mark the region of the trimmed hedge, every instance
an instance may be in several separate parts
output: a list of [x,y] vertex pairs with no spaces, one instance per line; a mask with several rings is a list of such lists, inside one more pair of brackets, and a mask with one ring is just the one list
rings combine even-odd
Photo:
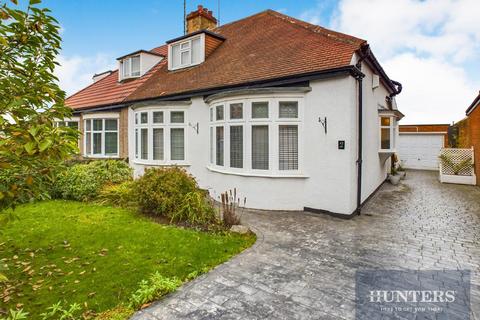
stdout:
[[132,180],[132,170],[127,162],[116,160],[97,160],[87,163],[75,164],[67,168],[58,175],[53,188],[53,196],[59,198],[81,201],[87,201],[95,199],[103,188],[107,185],[113,185],[122,183],[126,181]]

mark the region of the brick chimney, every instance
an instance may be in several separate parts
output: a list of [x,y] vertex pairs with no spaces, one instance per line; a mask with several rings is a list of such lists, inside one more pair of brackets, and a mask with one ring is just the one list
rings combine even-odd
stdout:
[[186,19],[187,25],[187,34],[204,29],[211,30],[217,26],[217,19],[213,16],[212,12],[205,8],[201,5],[198,5],[197,10],[193,11],[187,15]]

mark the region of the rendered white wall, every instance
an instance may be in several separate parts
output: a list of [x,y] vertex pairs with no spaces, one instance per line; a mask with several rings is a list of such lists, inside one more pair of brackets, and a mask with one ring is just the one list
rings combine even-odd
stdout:
[[[216,172],[209,170],[209,105],[200,97],[192,98],[192,104],[187,108],[189,122],[193,125],[199,122],[199,134],[189,125],[186,130],[188,171],[194,175],[202,188],[208,189],[217,200],[221,192],[236,188],[240,198],[247,197],[247,207],[274,210],[302,210],[305,206],[343,214],[350,214],[356,209],[357,153],[357,85],[354,77],[346,76],[324,80],[310,81],[311,92],[306,93],[304,97],[304,106],[303,141],[299,141],[303,150],[303,173],[306,177],[293,177],[283,178],[242,176]],[[364,121],[364,171],[363,200],[385,179],[386,165],[381,164],[378,155],[378,125],[377,102],[385,98],[385,88],[377,88],[378,93],[371,91],[371,78],[365,80]],[[129,158],[137,176],[142,174],[145,166],[134,163],[134,130],[129,131],[130,154]],[[318,119],[327,117],[327,134]],[[338,150],[338,140],[345,140],[345,150]],[[133,128],[133,110],[129,112],[129,127]]]
[[[386,106],[385,97],[389,94],[382,82],[379,87],[372,89],[372,84],[373,72],[364,62],[362,65],[362,71],[365,75],[363,82],[363,164],[362,201],[366,200],[370,195],[385,179],[390,167],[390,160],[388,159],[384,162],[379,155],[379,145],[380,141],[379,130],[379,118],[378,111],[379,105]],[[396,140],[398,141],[398,129]]]

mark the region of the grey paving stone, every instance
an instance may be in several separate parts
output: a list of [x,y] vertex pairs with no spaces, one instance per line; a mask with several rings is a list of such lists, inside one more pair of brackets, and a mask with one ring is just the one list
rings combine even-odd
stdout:
[[175,293],[136,314],[132,319],[172,319],[221,319],[225,320],[284,319],[355,319],[355,270],[360,269],[413,269],[417,270],[440,269],[471,269],[471,307],[473,320],[480,320],[480,187],[440,184],[435,172],[409,171],[406,179],[398,186],[384,185],[363,209],[361,216],[346,221],[326,216],[300,212],[275,212],[248,210],[243,214],[243,222],[257,233],[258,241],[254,246],[203,276],[187,284]]

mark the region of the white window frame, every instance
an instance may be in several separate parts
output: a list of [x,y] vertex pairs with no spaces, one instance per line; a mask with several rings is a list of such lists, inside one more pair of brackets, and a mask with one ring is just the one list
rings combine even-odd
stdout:
[[[137,108],[133,110],[133,161],[135,164],[150,165],[163,165],[167,166],[174,165],[189,165],[188,158],[188,107],[178,107],[180,106],[171,107],[167,106],[163,107],[151,107]],[[171,129],[175,128],[180,128],[184,130],[184,160],[171,160]],[[153,128],[163,128],[163,137],[164,141],[163,146],[163,160],[153,160]],[[148,152],[147,159],[141,159],[141,128],[148,130],[147,141]],[[171,112],[184,112],[184,123],[171,123]],[[153,112],[163,112],[163,123],[153,123]],[[140,124],[140,114],[146,112],[148,115],[148,119],[147,124]],[[138,123],[135,123],[135,118],[138,117]],[[134,134],[138,129],[138,137]],[[135,154],[138,147],[138,156]]]
[[55,127],[60,127],[60,124],[63,123],[65,124],[65,126],[69,127],[69,123],[77,123],[77,127],[79,131],[80,129],[80,117],[72,117],[70,118],[66,118],[62,120],[58,119],[55,119],[54,123]]
[[[96,115],[92,114],[93,115],[84,115],[83,118],[83,156],[87,158],[118,158],[120,150],[120,132],[119,128],[120,124],[119,114],[100,114]],[[117,153],[113,154],[105,155],[105,132],[117,132]],[[101,153],[93,154],[93,140],[94,134],[92,133],[101,133]],[[117,121],[117,130],[105,130],[105,120],[111,120],[113,119]],[[102,120],[102,130],[93,130],[93,120]],[[86,142],[87,132],[91,133],[90,134],[90,144],[92,153],[88,154],[86,152],[86,148],[87,144]],[[89,131],[87,131],[87,127],[86,125],[87,121],[91,121],[91,127]]]
[[[379,114],[378,122],[379,124],[379,144],[378,149],[379,147],[379,153],[392,153],[396,151],[396,141],[397,123],[396,118],[394,115],[388,114]],[[382,146],[382,140],[381,133],[382,129],[389,129],[390,135],[390,148],[388,149],[383,149]],[[381,122],[383,117],[384,118],[389,118],[390,120],[390,125],[388,126],[383,126]]]
[[[183,39],[168,45],[168,70],[176,70],[192,66],[198,65],[205,61],[205,33],[200,34],[186,39]],[[192,44],[193,40],[197,40],[195,39],[200,39],[200,61],[193,63]],[[180,63],[179,66],[173,66],[173,46],[179,46],[179,55],[178,59]],[[185,64],[181,64],[181,58],[182,52],[189,52],[190,62]],[[182,45],[188,44],[188,48],[182,49]]]
[[[138,78],[141,76],[142,64],[142,58],[140,54],[136,55],[135,55],[124,58],[121,60],[119,68],[121,75],[121,80],[133,78]],[[132,62],[133,58],[135,58],[138,57],[139,59],[139,66],[138,75],[132,75]],[[126,74],[124,71],[124,65],[128,60],[129,66],[129,73]]]
[[[303,143],[304,117],[304,99],[303,95],[265,95],[252,97],[223,99],[212,102],[209,106],[209,114],[213,112],[213,121],[210,121],[209,130],[213,130],[213,146],[209,135],[209,152],[213,156],[209,156],[209,162],[208,169],[212,171],[248,176],[283,177],[304,177],[303,169],[304,157]],[[298,170],[280,170],[279,157],[279,125],[296,125],[298,128]],[[263,125],[268,126],[269,142],[269,170],[252,169],[252,157],[251,148],[252,126]],[[236,168],[230,167],[230,127],[243,125],[243,168]],[[298,103],[298,118],[279,118],[279,103],[282,101],[294,101]],[[224,126],[224,165],[220,166],[216,165],[216,158],[217,154],[216,145],[216,127]],[[269,106],[269,117],[264,119],[252,118],[252,102],[268,102]],[[235,103],[243,103],[243,119],[231,119],[230,110],[230,104]],[[224,119],[216,121],[216,107],[220,105],[224,105]]]

